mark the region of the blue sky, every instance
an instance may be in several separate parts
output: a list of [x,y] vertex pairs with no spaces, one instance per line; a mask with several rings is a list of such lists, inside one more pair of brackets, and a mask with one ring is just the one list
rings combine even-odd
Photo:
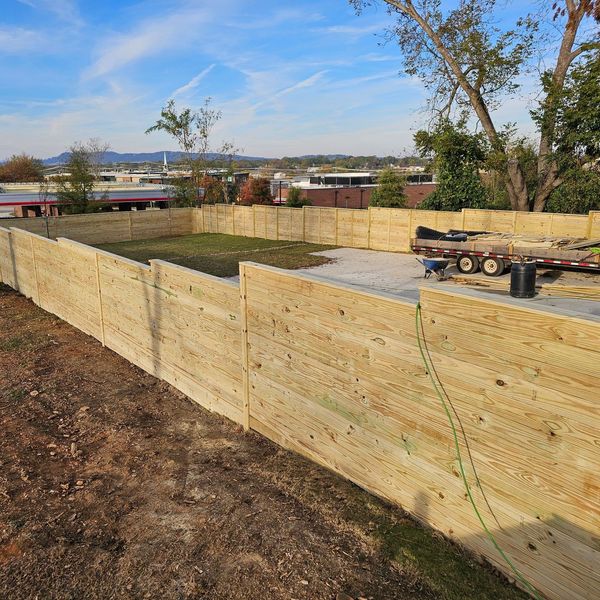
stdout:
[[[382,32],[391,20],[383,9],[370,9],[358,18],[345,0],[297,0],[291,3],[273,0],[102,0],[3,0],[0,23],[0,159],[21,151],[44,157],[59,153],[75,141],[99,136],[117,151],[147,151],[176,148],[176,144],[161,134],[144,135],[144,131],[157,119],[162,105],[173,96],[180,106],[199,107],[206,96],[212,96],[214,106],[224,114],[215,132],[215,140],[234,140],[245,154],[267,156],[295,155],[308,153],[403,154],[412,149],[412,133],[426,122],[420,109],[425,96],[418,80],[400,75],[401,64],[398,46],[383,43]],[[526,103],[520,98],[504,104],[502,118],[527,123]]]

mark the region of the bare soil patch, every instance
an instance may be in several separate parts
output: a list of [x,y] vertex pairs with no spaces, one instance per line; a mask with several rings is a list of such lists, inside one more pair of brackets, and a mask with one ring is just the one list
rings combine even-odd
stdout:
[[329,472],[200,408],[168,385],[141,371],[91,338],[45,312],[6,287],[0,287],[0,599],[178,599],[345,600],[358,598],[415,600],[524,598],[494,573],[431,532],[421,528],[406,515]]

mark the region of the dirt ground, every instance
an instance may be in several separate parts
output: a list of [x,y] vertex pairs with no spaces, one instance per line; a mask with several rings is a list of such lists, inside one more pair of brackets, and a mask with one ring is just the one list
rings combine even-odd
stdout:
[[346,600],[505,599],[525,598],[494,573],[402,513],[333,474],[200,408],[168,385],[147,374],[4,286],[0,288],[0,598],[9,600],[178,599]]

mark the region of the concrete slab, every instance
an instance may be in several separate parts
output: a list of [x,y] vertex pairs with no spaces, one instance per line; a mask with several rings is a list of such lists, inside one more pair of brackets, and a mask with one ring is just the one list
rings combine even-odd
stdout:
[[[424,268],[416,259],[416,255],[347,248],[341,248],[315,253],[333,259],[331,263],[308,269],[302,269],[297,272],[328,279],[339,283],[356,285],[371,291],[382,291],[415,302],[419,299],[419,286],[443,286],[448,290],[448,285],[437,281],[434,276],[427,280],[423,278]],[[600,318],[600,302],[592,300],[553,297],[538,295],[534,299],[519,300],[513,299],[507,292],[488,290],[473,290],[466,287],[455,285],[451,288],[457,291],[470,289],[469,293],[497,300],[503,299],[533,308],[565,311],[570,314]],[[560,277],[561,282],[577,285],[586,285],[597,282],[600,287],[600,276],[574,272],[561,272]],[[452,265],[446,273],[463,276]],[[468,276],[474,278],[489,279],[481,274]],[[501,276],[508,282],[510,274]]]

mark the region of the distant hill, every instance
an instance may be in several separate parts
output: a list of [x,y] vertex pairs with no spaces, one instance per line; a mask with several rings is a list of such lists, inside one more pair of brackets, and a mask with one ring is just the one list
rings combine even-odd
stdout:
[[[354,156],[346,154],[307,154],[295,157],[271,158],[239,155],[233,156],[239,168],[253,168],[265,166],[282,170],[298,168],[321,167],[341,169],[358,170],[380,169],[390,165],[405,166],[427,166],[428,160],[415,156],[398,157],[390,156],[381,157],[373,156]],[[163,164],[163,151],[140,153],[122,153],[109,151],[104,154],[102,162],[107,165],[114,164],[119,164],[126,168],[138,164],[146,163]],[[69,159],[69,152],[64,152],[57,156],[47,158],[42,161],[46,167],[53,167],[66,164]],[[172,165],[182,160],[184,153],[177,151],[166,151],[167,161]],[[223,156],[212,153],[207,156],[217,164],[224,165]]]
[[[109,151],[103,155],[102,163],[106,164],[121,163],[163,163],[163,151],[144,153],[121,153]],[[60,155],[44,159],[42,161],[45,166],[53,166],[65,164],[69,159],[70,152],[63,152]],[[166,151],[167,161],[170,163],[178,162],[183,157],[183,153],[178,151]],[[265,161],[270,159],[263,157],[235,156],[234,159],[238,161],[244,160],[251,161]],[[209,154],[208,157],[210,160],[220,157],[216,154]]]

